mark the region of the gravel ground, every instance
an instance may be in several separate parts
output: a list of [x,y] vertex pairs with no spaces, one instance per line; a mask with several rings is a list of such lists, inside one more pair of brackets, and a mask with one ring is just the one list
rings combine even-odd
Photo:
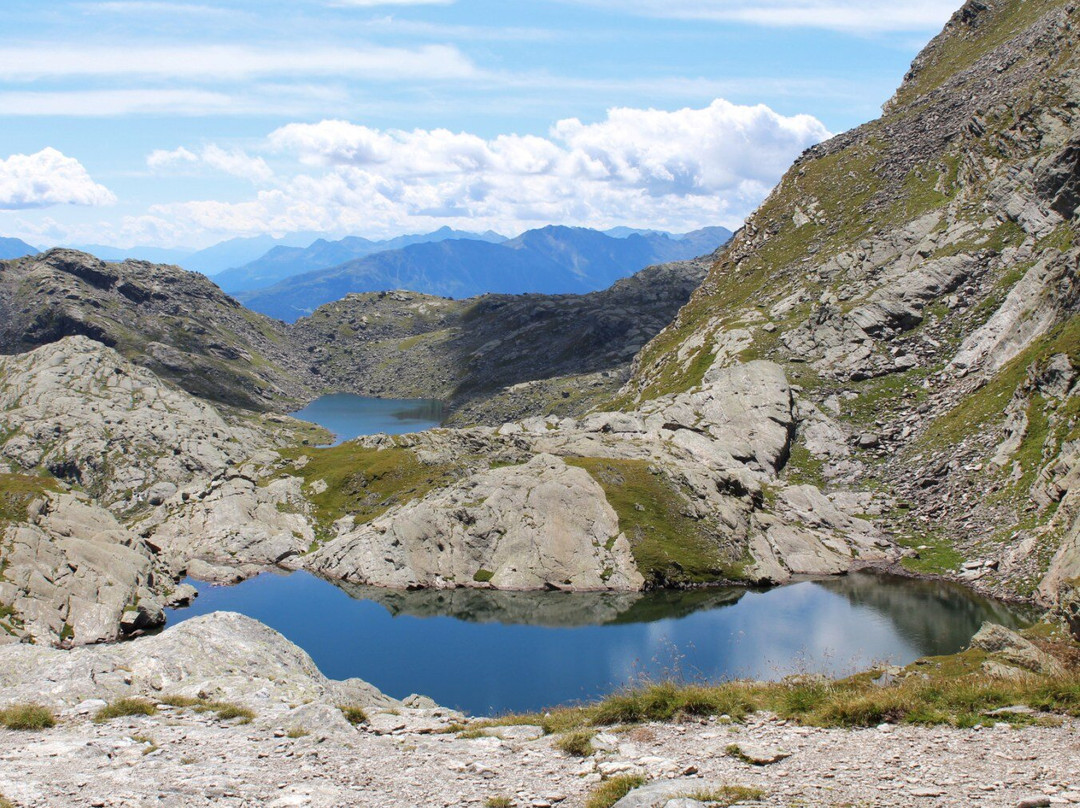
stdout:
[[[583,760],[555,751],[550,738],[531,738],[529,729],[506,728],[505,736],[470,739],[427,732],[408,717],[378,716],[379,734],[371,730],[319,732],[291,739],[284,727],[223,723],[210,715],[177,710],[94,725],[85,712],[70,711],[54,729],[38,732],[0,731],[0,792],[20,808],[79,806],[423,806],[483,805],[489,797],[509,796],[517,806],[581,806],[602,774],[644,773],[651,779],[679,778],[689,793],[706,781],[758,787],[768,792],[764,804],[774,806],[996,806],[1080,804],[1080,721],[1068,720],[1054,727],[959,729],[904,727],[852,730],[802,728],[764,715],[753,716],[746,725],[726,725],[718,722],[645,725],[600,735],[597,745],[608,749]],[[781,750],[790,756],[770,765],[753,766],[726,753],[732,743],[757,756],[773,757]]]

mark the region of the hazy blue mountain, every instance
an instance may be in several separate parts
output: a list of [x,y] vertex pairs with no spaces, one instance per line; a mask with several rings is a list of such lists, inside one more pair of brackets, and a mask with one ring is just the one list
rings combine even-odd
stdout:
[[34,255],[40,252],[37,248],[17,238],[0,237],[0,260],[5,259],[17,258],[29,255]]
[[208,275],[215,275],[229,269],[249,262],[278,246],[289,247],[302,247],[310,244],[320,235],[312,232],[288,234],[280,238],[265,235],[227,240],[189,255],[180,265],[187,269]]
[[319,239],[305,247],[277,246],[249,263],[231,268],[215,275],[214,280],[224,291],[233,294],[265,288],[291,277],[313,271],[337,266],[353,260],[384,251],[399,249],[415,244],[453,239],[469,239],[495,243],[506,241],[505,237],[490,231],[480,234],[454,230],[447,226],[431,233],[407,235],[381,241],[376,241],[354,236],[334,241]]
[[617,239],[592,229],[552,226],[530,231],[500,244],[474,239],[452,239],[408,245],[400,249],[379,252],[335,266],[298,275],[265,289],[248,291],[237,295],[250,309],[290,322],[352,292],[369,292],[402,289],[460,299],[486,293],[583,293],[603,289],[647,266],[710,253],[731,235],[722,228],[713,228],[692,239],[675,239],[665,234],[633,235]]

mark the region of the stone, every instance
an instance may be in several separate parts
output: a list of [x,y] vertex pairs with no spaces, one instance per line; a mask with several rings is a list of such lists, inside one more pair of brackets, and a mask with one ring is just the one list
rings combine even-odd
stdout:
[[1035,673],[1053,675],[1062,675],[1066,670],[1060,661],[1039,649],[1035,644],[1013,631],[997,624],[985,622],[972,640],[971,647],[980,649],[1001,659]]
[[740,741],[728,747],[728,755],[754,766],[764,766],[774,764],[791,756],[789,752],[783,750],[778,747],[767,746],[749,742]]

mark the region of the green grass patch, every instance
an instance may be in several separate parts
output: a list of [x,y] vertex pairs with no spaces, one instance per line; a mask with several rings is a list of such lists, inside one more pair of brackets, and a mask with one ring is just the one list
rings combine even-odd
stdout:
[[494,576],[494,572],[481,568],[474,574],[473,579],[475,582],[486,583],[491,581]]
[[917,534],[917,538],[902,542],[906,546],[913,546],[919,557],[906,557],[901,560],[902,566],[909,571],[926,574],[938,574],[956,570],[965,559],[947,538],[931,531]]
[[[326,448],[285,449],[280,453],[289,462],[279,474],[300,476],[309,484],[321,479],[328,486],[322,493],[309,495],[322,540],[330,537],[333,523],[344,516],[352,515],[358,524],[370,521],[382,515],[391,507],[420,498],[435,489],[453,482],[461,472],[456,467],[424,464],[412,451],[397,447],[380,450],[365,448],[354,442],[347,442],[338,446]],[[302,457],[308,457],[307,463],[298,469],[294,463]]]
[[102,723],[116,718],[141,715],[146,716],[157,715],[158,709],[154,702],[140,698],[122,698],[114,701],[98,710],[95,714],[93,719],[95,723]]
[[15,522],[26,521],[28,516],[27,509],[34,500],[40,498],[47,492],[55,492],[61,490],[53,478],[31,475],[0,473],[0,522]]
[[624,775],[614,777],[599,784],[588,796],[584,808],[609,808],[633,790],[646,782],[644,777],[640,775]]
[[649,583],[657,585],[742,579],[744,570],[739,562],[723,557],[706,524],[685,515],[686,499],[662,473],[651,473],[649,461],[590,458],[566,458],[567,464],[584,469],[601,485],[609,502],[618,515],[620,529],[628,537],[638,568]]
[[513,800],[509,797],[505,796],[490,796],[485,801],[485,808],[511,808],[514,804]]
[[56,723],[55,716],[51,710],[43,706],[35,704],[15,704],[0,710],[0,726],[10,730],[39,730],[53,727]]

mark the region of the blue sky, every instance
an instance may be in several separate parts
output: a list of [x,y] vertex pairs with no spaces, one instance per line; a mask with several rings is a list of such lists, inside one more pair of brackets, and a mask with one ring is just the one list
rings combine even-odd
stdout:
[[507,0],[305,0],[250,2],[246,0],[7,0],[0,37],[0,232],[38,244],[83,243],[200,247],[233,236],[306,231],[379,237],[449,226],[509,234],[550,223],[603,227],[625,225],[682,231],[716,223],[734,227],[758,204],[795,155],[815,142],[874,117],[900,81],[914,55],[948,18],[959,0]]

